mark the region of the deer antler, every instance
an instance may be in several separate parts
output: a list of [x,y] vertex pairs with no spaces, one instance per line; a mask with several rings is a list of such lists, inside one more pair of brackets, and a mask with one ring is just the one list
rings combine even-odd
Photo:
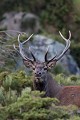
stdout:
[[45,58],[45,62],[48,62],[47,56],[49,48],[49,46],[47,50],[46,49]]
[[60,36],[66,41],[66,45],[64,49],[60,55],[58,55],[60,56],[56,55],[50,60],[47,60],[47,57],[48,51],[46,52],[45,57],[45,62],[49,63],[52,62],[54,63],[55,60],[56,62],[63,57],[64,54],[66,53],[70,46],[71,40],[70,42],[71,36],[71,32],[69,30],[69,38],[67,39],[62,35],[60,31],[59,32]]
[[[20,33],[18,36],[19,49],[18,51],[16,47],[15,48],[15,43],[13,46],[15,50],[19,53],[24,60],[29,60],[27,61],[33,62],[31,59],[26,56],[25,55],[23,51],[23,45],[30,40],[30,39],[33,35],[33,34],[26,40],[24,42],[20,42]],[[35,62],[35,58],[31,51],[30,51],[32,56]]]

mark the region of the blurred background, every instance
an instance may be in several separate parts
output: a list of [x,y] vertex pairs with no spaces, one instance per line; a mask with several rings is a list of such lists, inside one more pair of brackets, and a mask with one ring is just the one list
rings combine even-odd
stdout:
[[[42,60],[45,58],[43,57],[46,50],[46,46],[50,45],[49,46],[49,58],[54,56],[55,54],[59,54],[64,48],[64,39],[63,41],[59,34],[59,31],[61,31],[63,35],[67,38],[68,38],[68,31],[70,30],[72,34],[70,51],[64,56],[56,67],[55,69],[55,73],[59,73],[61,72],[75,74],[80,74],[80,48],[80,0],[4,0],[0,2],[0,31],[11,30],[15,30],[13,31],[6,31],[6,32],[3,36],[3,33],[0,34],[1,38],[0,36],[0,67],[1,65],[0,71],[11,69],[15,68],[15,70],[22,66],[21,60],[20,59],[18,60],[19,57],[15,52],[11,46],[13,43],[17,44],[17,36],[16,38],[14,37],[20,33],[17,31],[24,32],[27,34],[27,37],[33,33],[34,33],[33,40],[33,42],[28,44],[29,45],[32,47],[32,51],[33,51],[37,59]],[[22,36],[22,39],[25,40],[24,38],[26,37]],[[65,65],[65,67],[61,70],[64,64]],[[13,68],[12,64],[13,62],[14,66]],[[14,60],[15,62],[17,64],[14,64]],[[4,36],[6,35],[7,37]],[[34,52],[37,51],[36,53]],[[6,46],[7,44],[7,48]]]

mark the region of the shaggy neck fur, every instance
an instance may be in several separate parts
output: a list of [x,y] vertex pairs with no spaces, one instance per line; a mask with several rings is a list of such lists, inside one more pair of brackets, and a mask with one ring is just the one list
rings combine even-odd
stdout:
[[41,91],[45,91],[45,96],[52,97],[57,97],[62,88],[61,86],[57,84],[55,80],[54,81],[50,73],[46,72],[48,73],[46,74],[41,78],[37,78],[39,79],[35,78],[34,81],[34,89]]

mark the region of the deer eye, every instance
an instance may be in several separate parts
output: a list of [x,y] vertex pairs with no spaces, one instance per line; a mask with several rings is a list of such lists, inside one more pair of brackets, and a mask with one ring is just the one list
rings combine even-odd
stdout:
[[32,70],[35,70],[35,66],[31,67],[34,69]]

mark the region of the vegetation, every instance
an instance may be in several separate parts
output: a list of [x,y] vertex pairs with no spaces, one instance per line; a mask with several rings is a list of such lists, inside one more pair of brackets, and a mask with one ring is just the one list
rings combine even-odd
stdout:
[[[80,119],[78,112],[78,108],[75,106],[70,105],[66,107],[64,106],[57,106],[57,104],[59,101],[55,98],[48,98],[50,97],[45,98],[43,97],[44,93],[45,92],[33,91],[32,88],[32,82],[33,82],[31,77],[26,75],[24,71],[17,71],[16,73],[12,73],[8,72],[5,71],[5,72],[0,73],[0,119],[3,120],[7,120],[11,119],[16,120],[14,119],[21,120],[54,120],[62,120],[67,119],[72,120]],[[61,74],[56,76],[55,76],[58,83],[63,84],[65,84],[65,79],[66,81],[66,85],[75,84],[73,85],[78,84],[79,86],[80,82],[80,77],[78,76],[73,76],[67,77]]]

